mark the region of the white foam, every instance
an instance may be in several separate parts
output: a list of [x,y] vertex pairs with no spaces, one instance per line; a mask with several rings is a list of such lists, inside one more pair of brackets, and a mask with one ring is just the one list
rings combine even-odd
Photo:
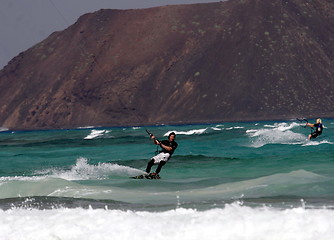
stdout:
[[[230,131],[228,130],[239,129],[244,129],[244,127],[238,126],[233,126],[235,127],[231,127],[225,128],[225,130]],[[217,125],[216,127],[212,127],[210,128],[216,131],[219,131],[224,130],[224,128],[219,128],[219,126],[222,127],[222,125]]]
[[110,163],[99,163],[96,165],[92,165],[88,164],[88,159],[82,157],[78,158],[76,164],[68,170],[63,170],[51,169],[47,171],[51,172],[47,176],[55,178],[60,178],[71,181],[72,180],[78,180],[99,179],[105,179],[111,176],[133,176],[145,173],[143,171],[126,166]]
[[90,129],[97,128],[97,126],[86,126],[82,127],[78,127],[77,129]]
[[136,239],[152,238],[159,240],[181,239],[186,240],[218,239],[223,240],[300,240],[332,240],[334,233],[334,211],[326,209],[306,209],[302,207],[282,210],[265,207],[259,208],[250,208],[237,203],[226,205],[224,209],[215,209],[204,211],[180,208],[163,212],[129,211],[98,209],[75,209],[33,210],[15,209],[4,211],[0,210],[0,238],[6,240],[52,240],[56,239],[69,240],[88,240],[120,239],[124,240],[138,238]]
[[300,126],[296,123],[276,123],[273,125],[265,125],[264,128],[247,130],[246,133],[250,136],[251,140],[251,146],[256,148],[261,147],[267,144],[304,144],[307,140],[305,135],[291,131],[291,129]]
[[116,187],[90,186],[77,182],[77,181],[88,180],[94,180],[111,179],[118,175],[122,178],[144,174],[144,171],[121,165],[109,163],[100,163],[96,165],[89,165],[86,158],[79,158],[74,166],[67,170],[57,169],[48,169],[42,172],[35,172],[40,176],[24,177],[26,176],[6,177],[0,178],[0,183],[1,189],[0,194],[1,199],[14,197],[43,196],[55,196],[80,198],[107,199],[113,199],[121,201],[128,198],[132,199],[137,197],[140,195],[134,191],[130,192],[124,191]]
[[243,129],[245,127],[236,126],[235,127],[231,127],[225,129],[227,130],[239,129]]
[[168,131],[168,132],[164,134],[164,136],[168,136],[171,132],[174,132],[179,135],[187,135],[202,134],[208,129],[206,128],[202,129],[195,129],[187,131]]
[[9,177],[0,177],[0,181],[2,185],[3,182],[12,181],[37,181],[47,178],[44,176],[29,176],[31,177],[25,176],[13,176]]
[[61,169],[48,169],[41,171],[37,171],[34,173],[38,176],[20,176],[4,177],[0,177],[0,182],[15,181],[39,181],[48,178],[59,178],[71,181],[73,180],[106,179],[110,176],[133,176],[145,173],[144,171],[126,166],[110,163],[99,163],[96,165],[92,165],[88,163],[88,159],[81,157],[77,159],[77,163],[67,170]]
[[315,146],[323,144],[332,144],[334,143],[326,140],[318,141],[314,140],[310,140],[312,141],[308,141],[304,144],[301,146]]
[[90,131],[92,132],[83,139],[87,139],[85,140],[89,139],[94,139],[98,137],[102,136],[110,132],[111,131],[105,130],[96,130],[94,129]]

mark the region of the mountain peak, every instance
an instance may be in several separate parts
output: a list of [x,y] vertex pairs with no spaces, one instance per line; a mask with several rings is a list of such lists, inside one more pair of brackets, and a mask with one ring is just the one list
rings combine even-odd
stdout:
[[301,116],[334,116],[333,104],[334,13],[334,3],[326,1],[287,0],[283,1],[236,0],[213,3],[169,6],[132,10],[115,10],[105,9],[81,16],[76,23],[63,31],[53,33],[46,39],[14,58],[0,73],[0,99],[1,105],[0,126],[16,129],[65,128],[92,125],[114,126],[158,124],[193,123],[232,121],[283,119]]

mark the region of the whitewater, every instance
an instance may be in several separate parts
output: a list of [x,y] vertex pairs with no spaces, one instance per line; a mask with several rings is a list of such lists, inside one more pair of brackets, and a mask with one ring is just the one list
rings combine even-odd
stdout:
[[[237,122],[197,125],[119,127],[115,128],[94,127],[74,129],[39,131],[16,131],[4,130],[0,135],[0,239],[143,239],[147,238],[162,239],[270,239],[303,239],[334,239],[334,178],[333,167],[334,119],[323,119],[325,128],[321,136],[311,141],[306,139],[311,130],[294,119],[289,121]],[[144,129],[151,131],[158,139],[165,139],[171,131],[176,132],[179,146],[171,160],[162,168],[160,180],[134,179],[129,177],[143,173],[149,160],[157,150]]]

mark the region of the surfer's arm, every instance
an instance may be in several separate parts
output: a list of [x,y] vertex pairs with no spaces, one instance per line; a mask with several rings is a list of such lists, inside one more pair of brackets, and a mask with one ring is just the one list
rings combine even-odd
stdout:
[[314,127],[314,124],[308,123],[306,123],[306,126],[313,127]]
[[174,149],[172,147],[168,146],[165,145],[160,142],[160,144],[159,145],[163,148],[168,151],[172,151]]
[[161,142],[160,141],[156,139],[154,135],[151,135],[151,139],[153,139],[154,144],[159,145],[161,145]]
[[168,151],[172,151],[173,149],[172,147],[162,144],[163,143],[158,140],[158,138],[157,140],[153,134],[151,137],[151,139],[153,139],[154,144],[158,145],[162,148],[163,148]]

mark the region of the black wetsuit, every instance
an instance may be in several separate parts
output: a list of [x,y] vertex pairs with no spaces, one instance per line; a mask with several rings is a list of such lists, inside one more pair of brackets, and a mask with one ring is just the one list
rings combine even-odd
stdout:
[[[164,140],[160,143],[164,145],[172,148],[173,149],[169,151],[163,148],[162,149],[159,153],[163,152],[164,153],[168,153],[170,154],[169,158],[171,157],[178,145],[175,141]],[[156,170],[157,175],[161,170],[161,169],[166,163],[166,161],[160,161]],[[149,173],[151,169],[151,168],[154,164],[155,160],[153,158],[148,164],[146,170],[147,173]]]
[[168,153],[170,154],[170,158],[171,157],[178,145],[175,141],[164,140],[160,142],[162,143],[162,144],[166,146],[173,148],[171,149],[173,150],[169,151],[163,148],[162,149],[160,152]]
[[314,125],[315,131],[311,134],[311,138],[315,138],[322,134],[323,126],[321,123],[315,123]]

